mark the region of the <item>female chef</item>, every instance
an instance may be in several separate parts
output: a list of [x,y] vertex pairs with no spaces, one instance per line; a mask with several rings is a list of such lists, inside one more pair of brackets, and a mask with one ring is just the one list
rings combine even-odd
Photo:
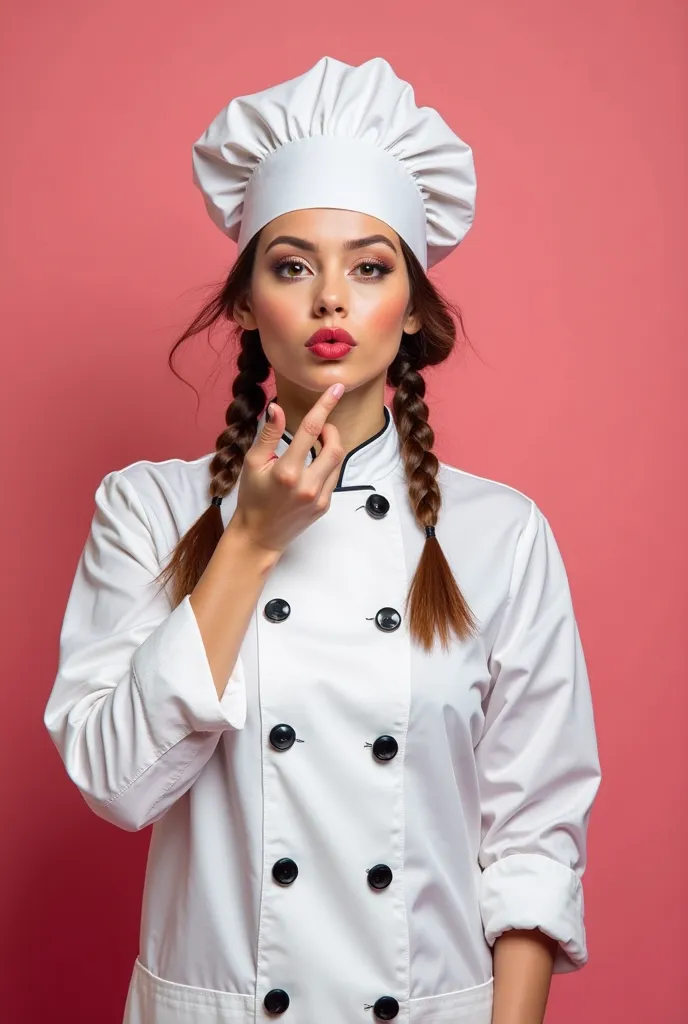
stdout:
[[[140,462],[106,474],[95,495],[96,510],[70,594],[61,635],[59,670],[44,718],[71,778],[96,814],[129,831],[153,824],[138,952],[124,1014],[127,1024],[251,1024],[280,1018],[298,1024],[349,1024],[393,1020],[431,1024],[541,1024],[552,972],[574,971],[587,961],[582,888],[588,818],[600,778],[588,679],[565,569],[549,522],[531,499],[516,489],[437,462],[421,371],[451,354],[455,320],[424,272],[458,246],[474,219],[475,179],[471,149],[379,57],[355,67],[324,57],[307,74],[229,103],[193,147],[194,177],[213,220],[238,244],[239,257],[223,288],[194,321],[184,338],[225,317],[240,329],[241,349],[224,429],[212,454],[193,461]],[[262,386],[274,372],[274,401]]]

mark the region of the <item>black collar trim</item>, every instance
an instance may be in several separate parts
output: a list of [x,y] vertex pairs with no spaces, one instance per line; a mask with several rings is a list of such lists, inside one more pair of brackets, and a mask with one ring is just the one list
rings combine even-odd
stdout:
[[360,444],[350,451],[345,457],[342,463],[339,476],[335,490],[339,490],[343,489],[342,483],[346,466],[353,455],[374,441],[385,433],[390,421],[390,416],[389,411],[385,405],[384,408],[385,424],[377,433]]
[[[342,463],[338,480],[334,491],[367,490],[375,490],[374,485],[343,486],[342,483],[347,464],[352,456],[383,435],[388,428],[391,418],[389,410],[386,405],[383,407],[385,419],[384,426],[375,434],[363,442],[347,453]],[[293,438],[285,431],[282,435],[282,439],[289,445]],[[317,456],[317,452],[313,446],[310,450],[313,461]],[[266,407],[273,401],[277,401],[277,397],[275,396],[268,401]]]

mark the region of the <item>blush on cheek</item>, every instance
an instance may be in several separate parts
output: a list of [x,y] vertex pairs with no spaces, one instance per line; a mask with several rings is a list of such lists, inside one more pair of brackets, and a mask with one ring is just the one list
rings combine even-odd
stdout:
[[298,308],[292,309],[293,304],[285,300],[284,296],[274,295],[261,296],[255,307],[256,317],[260,327],[262,325],[264,333],[281,339],[283,337],[288,338],[293,331],[297,327],[302,316]]
[[370,310],[366,318],[366,324],[375,334],[397,334],[404,321],[407,303],[403,301],[388,301],[379,305],[375,308]]

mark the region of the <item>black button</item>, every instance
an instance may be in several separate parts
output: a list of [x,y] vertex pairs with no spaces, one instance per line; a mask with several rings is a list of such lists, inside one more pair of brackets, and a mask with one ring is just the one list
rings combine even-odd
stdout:
[[264,612],[267,619],[274,622],[281,622],[288,618],[291,610],[288,602],[282,599],[277,598],[271,600],[265,605]]
[[367,876],[368,884],[374,889],[380,890],[389,886],[393,878],[393,873],[387,864],[377,864],[369,870]]
[[395,757],[398,751],[398,744],[395,738],[389,735],[381,735],[374,741],[372,749],[374,756],[381,761],[385,761],[390,760]]
[[296,739],[296,734],[294,729],[288,724],[283,723],[273,726],[270,732],[269,737],[270,742],[273,747],[278,750],[287,750],[293,745]]
[[401,624],[401,617],[399,613],[396,609],[390,607],[386,607],[379,610],[375,617],[375,622],[378,628],[386,632],[392,632],[399,628]]
[[369,496],[365,504],[366,509],[372,517],[378,519],[382,518],[388,513],[390,506],[388,499],[382,495],[376,493]]
[[273,878],[282,885],[287,885],[292,883],[296,878],[298,874],[298,866],[291,858],[281,858],[273,864],[272,872]]
[[288,1008],[290,1000],[286,991],[279,989],[273,989],[268,992],[264,999],[263,1004],[267,1012],[277,1014],[283,1013]]
[[394,997],[388,996],[383,996],[376,1001],[373,1008],[376,1017],[381,1020],[392,1020],[398,1015],[399,1009],[399,1003]]

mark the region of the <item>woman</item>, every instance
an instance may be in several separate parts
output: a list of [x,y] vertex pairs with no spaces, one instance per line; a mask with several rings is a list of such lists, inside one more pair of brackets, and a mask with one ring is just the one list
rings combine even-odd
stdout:
[[[600,779],[587,673],[564,567],[549,523],[533,501],[516,489],[437,463],[421,371],[448,358],[455,340],[455,322],[424,271],[457,247],[473,221],[475,183],[471,151],[432,109],[416,107],[411,89],[379,58],[354,68],[326,57],[296,80],[230,102],[194,146],[194,175],[213,220],[238,243],[239,257],[224,287],[179,341],[226,316],[242,331],[239,370],[217,451],[194,461],[139,462],[105,476],[64,617],[59,670],[44,718],[70,775],[95,813],[127,830],[153,825],[137,959],[124,1015],[128,1024],[245,1024],[282,1017],[303,1024],[388,1020],[477,1024],[535,1024],[543,1018],[552,971],[573,971],[587,961],[581,884],[589,813]],[[271,403],[262,386],[273,370],[276,394]],[[395,388],[392,408],[385,405],[385,383]]]

